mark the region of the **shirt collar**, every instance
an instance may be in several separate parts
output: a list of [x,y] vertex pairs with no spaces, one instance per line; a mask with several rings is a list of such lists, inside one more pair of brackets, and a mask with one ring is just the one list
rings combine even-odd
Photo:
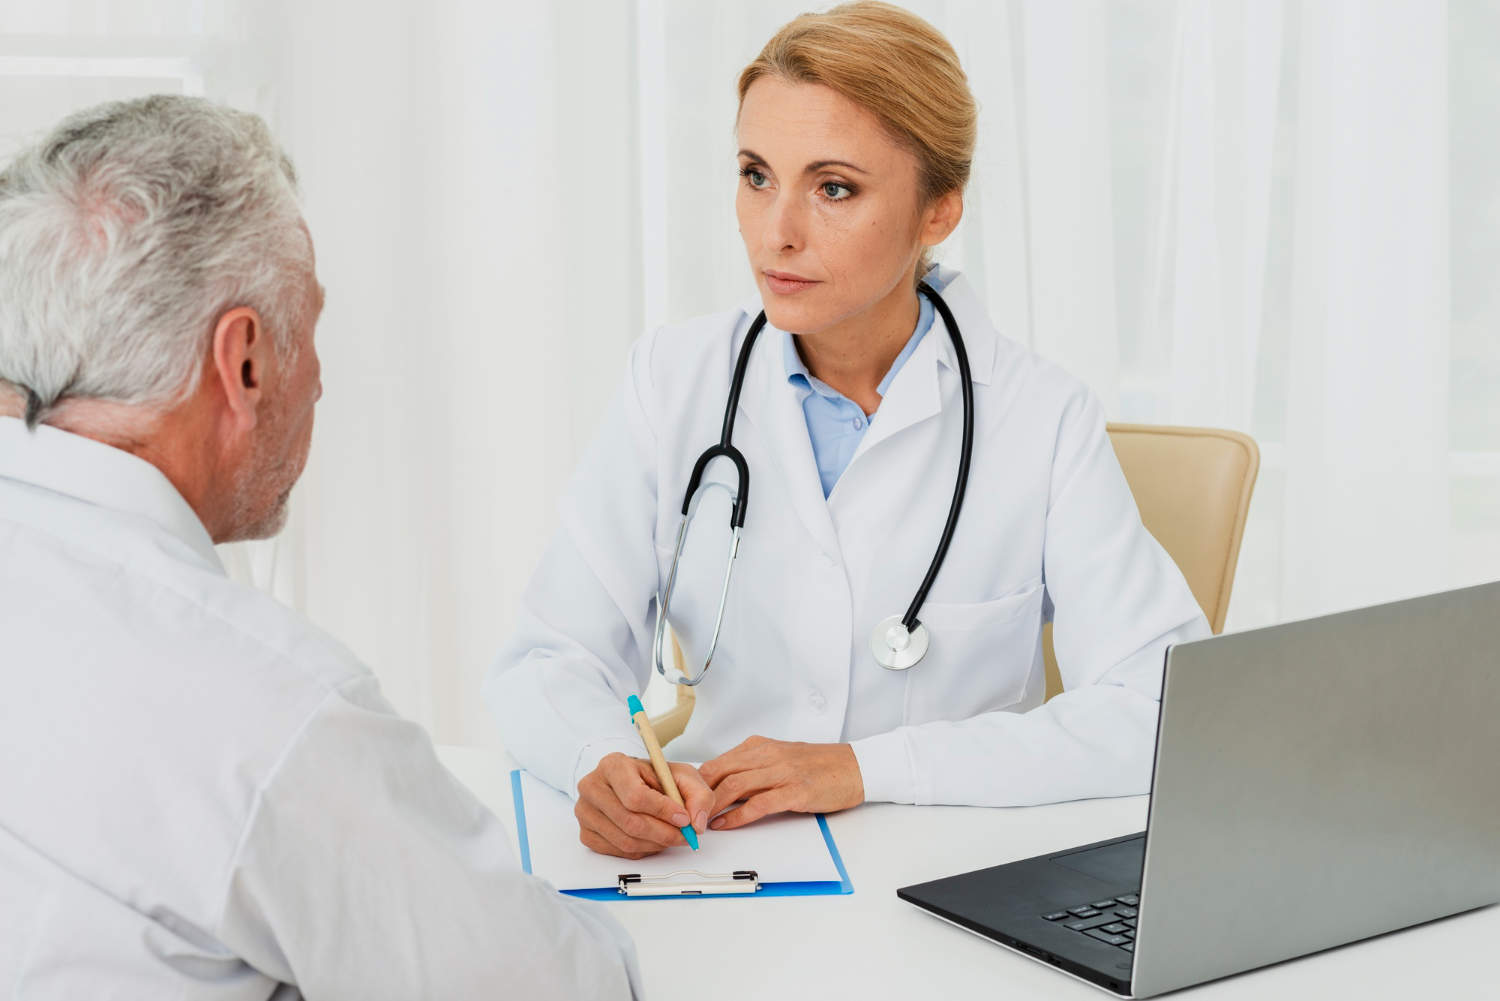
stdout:
[[[966,276],[956,269],[939,264],[933,266],[924,277],[942,296],[962,327],[975,385],[987,385],[991,383],[999,350],[999,335],[990,322],[984,307]],[[956,356],[947,333],[937,340],[935,356],[938,363],[952,372],[958,372]],[[757,293],[743,302],[742,309],[747,319],[740,327],[741,334],[748,329],[749,324],[763,309],[761,301]],[[773,361],[765,370],[768,377],[772,371],[788,371],[784,365],[777,367]],[[943,324],[942,330],[948,330],[939,315],[933,325]],[[768,324],[768,330],[776,330]]]
[[0,416],[0,477],[17,480],[108,509],[142,517],[187,544],[198,555],[222,573],[222,566],[209,535],[194,511],[162,472],[150,462],[111,446],[43,424],[30,431],[22,420]]
[[[792,333],[781,331],[783,358],[788,382],[806,395],[814,390],[825,398],[844,399],[843,395],[812,375],[801,358]],[[877,387],[877,393],[883,397],[897,374],[908,360],[921,340],[932,327],[935,311],[933,304],[927,296],[918,294],[919,316],[912,334]],[[950,270],[940,275],[938,265],[934,265],[924,278],[940,294],[957,273]]]
[[811,375],[795,346],[793,335],[781,330],[782,351],[788,382],[806,394],[815,390],[825,396],[836,395],[831,389]]

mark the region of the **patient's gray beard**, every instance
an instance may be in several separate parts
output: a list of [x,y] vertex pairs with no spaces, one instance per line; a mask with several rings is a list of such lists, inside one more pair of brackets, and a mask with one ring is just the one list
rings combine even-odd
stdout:
[[290,492],[286,492],[279,497],[272,511],[258,522],[250,526],[243,537],[247,539],[259,540],[270,539],[280,534],[285,527],[289,516],[289,502]]
[[270,539],[280,533],[288,520],[290,490],[283,492],[275,500],[269,511],[264,506],[263,484],[277,472],[258,456],[253,457],[235,490],[231,507],[230,534],[220,542]]
[[[258,430],[254,448],[241,468],[233,492],[228,536],[224,541],[256,540],[273,538],[284,528],[288,517],[290,491],[297,477],[284,467],[290,461],[285,443],[284,417],[279,411],[269,410]],[[281,490],[271,494],[279,486]]]

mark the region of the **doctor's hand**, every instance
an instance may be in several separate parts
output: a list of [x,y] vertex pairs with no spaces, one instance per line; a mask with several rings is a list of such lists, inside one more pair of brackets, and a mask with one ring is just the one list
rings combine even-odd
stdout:
[[648,760],[633,758],[617,752],[602,758],[595,770],[579,781],[575,814],[580,826],[580,842],[597,853],[639,860],[671,846],[687,844],[679,828],[691,825],[701,834],[713,813],[714,795],[696,769],[684,763],[670,763],[671,774],[686,805],[685,810],[664,793]]
[[[826,813],[850,808],[864,802],[864,789],[857,759],[850,745],[785,742],[754,735],[736,747],[701,766],[701,776],[714,791],[714,813],[728,810],[709,824],[712,829],[726,831],[780,812]],[[740,800],[743,804],[730,810]]]

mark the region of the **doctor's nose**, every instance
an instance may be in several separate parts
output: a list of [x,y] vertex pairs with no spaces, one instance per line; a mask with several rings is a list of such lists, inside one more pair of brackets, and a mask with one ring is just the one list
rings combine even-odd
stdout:
[[779,195],[769,208],[763,233],[763,241],[765,249],[772,252],[793,252],[802,249],[805,229],[803,215],[804,207],[795,196]]

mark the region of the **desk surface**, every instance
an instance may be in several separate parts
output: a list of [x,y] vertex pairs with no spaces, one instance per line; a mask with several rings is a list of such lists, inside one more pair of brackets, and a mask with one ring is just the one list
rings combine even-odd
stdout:
[[[1147,799],[1140,797],[1014,809],[866,805],[828,818],[856,891],[850,896],[732,900],[637,900],[603,904],[635,937],[648,996],[652,1001],[843,997],[865,1000],[922,998],[1097,999],[1107,994],[925,914],[895,897],[897,887],[1138,831],[1145,825]],[[1447,1000],[1500,997],[1492,966],[1483,961],[1500,934],[1500,907],[1490,907],[1171,995],[1207,999],[1443,998]],[[442,747],[441,760],[514,832],[509,775],[514,763],[500,751]]]

